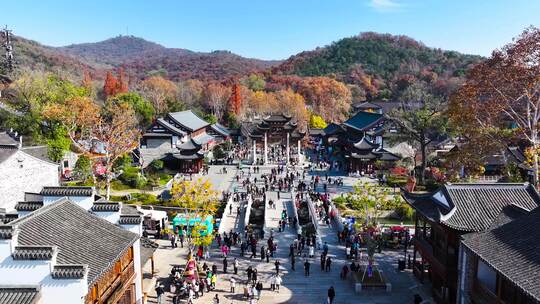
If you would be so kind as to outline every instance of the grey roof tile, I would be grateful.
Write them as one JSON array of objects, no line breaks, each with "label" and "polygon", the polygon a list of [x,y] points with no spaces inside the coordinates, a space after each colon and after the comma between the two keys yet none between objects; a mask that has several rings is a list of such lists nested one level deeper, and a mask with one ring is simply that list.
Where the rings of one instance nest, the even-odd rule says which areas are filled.
[{"label": "grey roof tile", "polygon": [[6,160],[16,153],[19,150],[15,147],[9,146],[4,146],[0,145],[0,163],[4,162]]},{"label": "grey roof tile", "polygon": [[114,261],[118,260],[139,237],[138,235],[112,224],[106,220],[92,214],[67,199],[62,199],[31,213],[27,216],[11,222],[11,225],[15,226],[18,231],[18,245],[23,246],[58,246],[57,264],[75,264],[88,265],[88,283],[90,287],[98,278],[112,267]]},{"label": "grey roof tile", "polygon": [[0,225],[0,239],[11,239],[13,235],[14,230],[12,225]]},{"label": "grey roof tile", "polygon": [[13,260],[48,260],[52,258],[56,249],[55,246],[39,245],[27,245],[25,246],[16,246],[12,254]]},{"label": "grey roof tile", "polygon": [[202,119],[190,110],[185,111],[169,113],[168,116],[171,120],[180,125],[184,127],[190,131],[198,130],[205,127],[209,125],[209,123]]},{"label": "grey roof tile", "polygon": [[136,225],[141,223],[142,221],[142,216],[140,215],[121,215],[119,220],[119,224],[128,225]]},{"label": "grey roof tile", "polygon": [[[479,258],[498,272],[537,302],[540,301],[540,261],[540,251],[538,247],[540,243],[540,230],[536,228],[540,227],[540,207],[528,213],[516,218],[507,223],[483,232],[469,234],[464,237],[462,244],[471,251],[475,253]],[[515,217],[515,215],[505,215],[505,217]]]},{"label": "grey roof tile", "polygon": [[58,186],[56,187],[43,187],[42,191],[40,193],[41,195],[46,196],[92,196],[94,191],[92,187],[86,187],[82,186],[78,187],[70,186],[62,187],[64,186]]},{"label": "grey roof tile", "polygon": [[25,201],[23,202],[19,202],[15,205],[15,209],[18,211],[34,211],[42,207],[43,207],[43,201]]},{"label": "grey roof tile", "polygon": [[99,202],[94,202],[91,208],[92,212],[118,212],[120,209],[120,203],[118,202],[101,201]]},{"label": "grey roof tile", "polygon": [[0,303],[5,304],[32,304],[36,303],[39,299],[39,287],[8,286],[0,286]]},{"label": "grey roof tile", "polygon": [[79,279],[83,278],[87,271],[87,266],[85,265],[55,265],[51,274],[51,276],[55,279]]}]

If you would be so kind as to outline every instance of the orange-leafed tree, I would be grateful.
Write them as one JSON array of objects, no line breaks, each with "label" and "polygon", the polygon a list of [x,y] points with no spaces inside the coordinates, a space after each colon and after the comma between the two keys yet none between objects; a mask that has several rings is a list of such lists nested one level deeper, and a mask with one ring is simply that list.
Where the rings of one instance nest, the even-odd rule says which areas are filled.
[{"label": "orange-leafed tree", "polygon": [[298,125],[301,130],[306,131],[308,123],[308,113],[305,102],[304,98],[299,94],[289,89],[287,90],[281,90],[275,93],[275,96],[277,100],[279,110],[283,113],[291,116],[297,121]]},{"label": "orange-leafed tree", "polygon": [[112,97],[116,95],[118,87],[118,82],[117,78],[113,75],[111,71],[108,71],[106,75],[106,76],[104,84],[103,92],[106,98]]},{"label": "orange-leafed tree", "polygon": [[327,77],[307,77],[302,80],[299,85],[299,92],[311,107],[314,113],[319,113],[326,121],[339,123],[345,120],[348,116],[352,99],[351,93],[348,87],[343,83]]},{"label": "orange-leafed tree", "polygon": [[89,71],[88,70],[84,70],[83,77],[81,84],[81,86],[85,88],[89,93],[91,93],[93,89],[93,82],[92,77]]},{"label": "orange-leafed tree", "polygon": [[167,102],[170,101],[176,97],[178,90],[177,86],[171,81],[164,78],[160,76],[153,76],[144,80],[141,84],[141,92],[144,97],[148,99],[152,103],[157,114],[163,114],[168,110],[168,106]]},{"label": "orange-leafed tree", "polygon": [[491,57],[472,68],[465,83],[451,99],[450,106],[450,120],[467,127],[468,132],[472,127],[486,134],[497,135],[515,135],[527,142],[532,151],[536,151],[532,155],[533,174],[534,183],[538,185],[538,172],[539,166],[538,152],[540,148],[539,136],[540,127],[540,29],[532,27],[525,30],[515,41],[492,53]]},{"label": "orange-leafed tree", "polygon": [[[91,99],[87,97],[68,98],[65,103],[50,103],[43,111],[44,116],[48,119],[64,126],[72,142],[82,154],[91,155],[93,160],[102,164],[105,169],[104,177],[106,184],[106,197],[110,199],[110,186],[113,176],[113,164],[118,158],[136,148],[140,137],[140,133],[137,127],[137,119],[133,110],[127,103],[117,103],[109,100],[104,107],[100,107]],[[98,173],[94,172],[94,176]]]}]

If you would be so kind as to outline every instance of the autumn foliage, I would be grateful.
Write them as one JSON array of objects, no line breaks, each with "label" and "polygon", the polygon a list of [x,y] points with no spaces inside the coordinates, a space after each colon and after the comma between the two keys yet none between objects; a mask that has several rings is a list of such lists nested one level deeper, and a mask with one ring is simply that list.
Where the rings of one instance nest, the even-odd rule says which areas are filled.
[{"label": "autumn foliage", "polygon": [[111,71],[108,71],[105,79],[103,91],[106,98],[113,97],[120,93],[128,93],[128,86],[126,76],[124,71],[121,67],[118,72],[118,78],[115,77]]}]

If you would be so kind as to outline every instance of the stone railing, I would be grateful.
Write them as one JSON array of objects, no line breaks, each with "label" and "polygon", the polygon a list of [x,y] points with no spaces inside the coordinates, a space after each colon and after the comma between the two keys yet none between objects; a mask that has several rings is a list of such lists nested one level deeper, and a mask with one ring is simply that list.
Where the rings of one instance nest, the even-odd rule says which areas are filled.
[{"label": "stone railing", "polygon": [[230,195],[227,202],[224,210],[220,221],[220,225],[218,229],[218,233],[221,234],[226,231],[224,229],[224,221],[226,217],[227,211],[233,203],[233,195]]},{"label": "stone railing", "polygon": [[300,223],[298,215],[298,212],[295,201],[296,197],[296,194],[294,190],[292,190],[291,193],[291,202],[293,210],[293,218],[296,218],[297,220],[295,229],[296,229],[297,232],[300,228]]},{"label": "stone railing", "polygon": [[251,195],[248,195],[248,198],[245,211],[244,222],[244,227],[246,227],[249,223],[250,216],[251,212],[252,202],[253,204],[253,199]]}]

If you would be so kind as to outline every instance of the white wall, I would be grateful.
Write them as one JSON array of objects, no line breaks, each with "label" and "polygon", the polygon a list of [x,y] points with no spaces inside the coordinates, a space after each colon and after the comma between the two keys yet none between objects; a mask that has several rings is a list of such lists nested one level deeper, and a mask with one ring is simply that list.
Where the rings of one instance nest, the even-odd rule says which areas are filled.
[{"label": "white wall", "polygon": [[108,221],[113,224],[118,224],[118,221],[120,217],[120,213],[119,211],[117,212],[96,212],[92,213]]},{"label": "white wall", "polygon": [[140,236],[142,236],[142,222],[141,224],[133,225],[128,225],[124,224],[120,225],[122,228],[129,231],[137,234]]},{"label": "white wall", "polygon": [[19,201],[24,201],[24,192],[32,192],[39,193],[44,186],[59,186],[59,178],[58,165],[41,160],[19,150],[0,164],[0,208],[5,208],[9,211],[14,210],[14,206]]},{"label": "white wall", "polygon": [[0,285],[37,285],[41,286],[40,292],[41,296],[41,302],[46,304],[50,303],[61,304],[83,303],[87,292],[87,278],[60,280],[51,278],[51,272],[53,260],[38,261],[24,260],[14,260],[11,256],[10,244],[11,240],[0,240]]},{"label": "white wall", "polygon": [[141,304],[143,295],[142,290],[142,269],[140,253],[140,240],[138,240],[133,244],[134,254],[134,259],[135,277],[134,281],[135,285],[136,303]]}]

